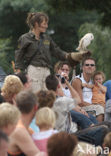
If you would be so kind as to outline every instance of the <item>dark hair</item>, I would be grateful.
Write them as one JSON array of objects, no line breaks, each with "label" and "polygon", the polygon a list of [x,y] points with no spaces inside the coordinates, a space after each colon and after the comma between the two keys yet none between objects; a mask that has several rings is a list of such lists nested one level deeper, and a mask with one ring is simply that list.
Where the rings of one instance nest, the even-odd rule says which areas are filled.
[{"label": "dark hair", "polygon": [[18,76],[23,84],[23,85],[28,82],[28,80],[25,72],[20,72],[15,74],[17,76]]},{"label": "dark hair", "polygon": [[56,91],[57,89],[57,85],[58,87],[59,82],[55,75],[50,75],[48,76],[47,76],[45,81],[47,89],[50,90]]},{"label": "dark hair", "polygon": [[77,143],[77,139],[75,135],[73,133],[72,135],[65,132],[61,132],[57,133],[53,135],[49,138],[47,146],[48,152],[48,156],[60,156],[58,155],[63,156],[71,156],[71,154],[72,154],[75,147]]},{"label": "dark hair", "polygon": [[95,63],[95,59],[91,57],[85,57],[82,61],[82,66],[83,66],[86,60],[93,60]]},{"label": "dark hair", "polygon": [[0,142],[1,144],[1,140],[5,140],[6,142],[10,141],[8,139],[8,137],[4,132],[0,130]]},{"label": "dark hair", "polygon": [[48,107],[52,108],[54,102],[56,98],[56,93],[55,95],[54,91],[50,90],[46,91],[40,90],[38,93],[37,91],[37,95],[39,104],[39,108],[44,107]]},{"label": "dark hair", "polygon": [[48,17],[45,13],[41,12],[37,12],[33,13],[28,13],[27,19],[26,22],[30,28],[31,29],[33,29],[33,26],[34,28],[36,21],[39,25],[43,22],[44,18],[48,23],[49,18]]},{"label": "dark hair", "polygon": [[16,102],[17,106],[21,112],[22,113],[26,113],[26,114],[30,113],[33,108],[36,104],[38,104],[37,98],[35,94],[30,90],[24,90],[26,91],[22,91],[18,94],[17,94],[16,98]]}]

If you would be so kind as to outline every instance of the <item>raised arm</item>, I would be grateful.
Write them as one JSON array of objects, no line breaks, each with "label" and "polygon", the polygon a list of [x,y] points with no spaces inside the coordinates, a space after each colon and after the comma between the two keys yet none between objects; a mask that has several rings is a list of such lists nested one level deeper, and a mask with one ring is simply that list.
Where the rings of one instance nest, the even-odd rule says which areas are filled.
[{"label": "raised arm", "polygon": [[98,82],[97,83],[97,84],[102,92],[105,93],[106,93],[107,89],[107,88]]},{"label": "raised arm", "polygon": [[66,79],[65,81],[67,86],[70,91],[72,98],[76,99],[78,104],[82,103],[81,102],[81,99],[78,93],[77,92]]}]

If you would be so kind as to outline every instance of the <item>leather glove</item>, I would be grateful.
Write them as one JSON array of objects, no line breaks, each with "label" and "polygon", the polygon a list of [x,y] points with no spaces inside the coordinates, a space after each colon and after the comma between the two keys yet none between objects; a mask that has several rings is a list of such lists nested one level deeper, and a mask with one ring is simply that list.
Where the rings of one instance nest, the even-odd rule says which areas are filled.
[{"label": "leather glove", "polygon": [[82,52],[72,52],[67,55],[67,59],[71,66],[74,67],[75,66],[82,61],[82,59],[86,57],[90,57],[91,56],[91,52],[89,51],[86,51]]}]

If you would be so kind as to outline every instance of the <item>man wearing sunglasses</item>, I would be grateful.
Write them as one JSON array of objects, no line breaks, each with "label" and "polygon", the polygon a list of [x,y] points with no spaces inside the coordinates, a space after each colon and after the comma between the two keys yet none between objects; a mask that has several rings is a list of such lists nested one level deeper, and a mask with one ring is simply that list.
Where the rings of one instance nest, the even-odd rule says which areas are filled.
[{"label": "man wearing sunglasses", "polygon": [[95,62],[96,61],[92,58],[85,58],[82,63],[82,69],[83,73],[82,71],[81,76],[80,75],[76,76],[76,78],[72,81],[72,85],[74,88],[79,94],[82,102],[81,102],[80,106],[84,108],[83,109],[87,112],[95,112],[95,115],[97,119],[100,123],[101,119],[101,117],[104,113],[104,110],[102,106],[98,105],[93,105],[92,102],[92,90],[91,88],[83,87],[82,85],[83,83],[92,84],[92,82],[91,78],[96,69]]}]

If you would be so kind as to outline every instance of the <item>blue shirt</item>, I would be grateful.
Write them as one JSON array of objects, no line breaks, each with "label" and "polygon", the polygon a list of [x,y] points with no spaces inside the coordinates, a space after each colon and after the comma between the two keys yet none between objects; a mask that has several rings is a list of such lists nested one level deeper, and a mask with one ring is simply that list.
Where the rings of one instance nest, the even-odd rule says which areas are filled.
[{"label": "blue shirt", "polygon": [[107,80],[109,81],[106,81],[103,85],[107,87],[106,97],[106,101],[109,99],[111,99],[111,80]]},{"label": "blue shirt", "polygon": [[37,126],[35,122],[35,118],[34,118],[31,123],[30,125],[30,129],[31,127],[33,131],[37,133],[38,131],[39,133],[39,127]]}]

